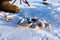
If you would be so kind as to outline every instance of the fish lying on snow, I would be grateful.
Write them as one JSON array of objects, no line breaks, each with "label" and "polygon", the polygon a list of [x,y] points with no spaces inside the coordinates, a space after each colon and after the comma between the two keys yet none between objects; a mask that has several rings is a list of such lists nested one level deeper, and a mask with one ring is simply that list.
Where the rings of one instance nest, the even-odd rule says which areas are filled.
[{"label": "fish lying on snow", "polygon": [[25,19],[20,19],[18,23],[17,22],[17,27],[20,28],[25,29],[23,28],[28,28],[39,29],[46,28],[50,29],[52,27],[51,24],[48,23],[48,22],[40,20],[41,19],[33,18],[27,18],[24,20]]}]

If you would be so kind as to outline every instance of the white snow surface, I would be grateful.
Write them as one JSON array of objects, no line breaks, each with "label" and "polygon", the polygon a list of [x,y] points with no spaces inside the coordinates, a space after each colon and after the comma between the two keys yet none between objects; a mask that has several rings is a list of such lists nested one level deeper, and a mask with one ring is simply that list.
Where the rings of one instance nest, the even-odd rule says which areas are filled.
[{"label": "white snow surface", "polygon": [[[20,13],[17,13],[17,14],[12,14],[11,15],[9,13],[6,13],[7,16],[13,18],[13,22],[6,22],[4,17],[4,12],[0,12],[0,40],[60,40],[60,14],[59,13],[60,13],[60,5],[57,4],[55,5],[55,4],[50,5],[48,7],[45,5],[43,4],[42,3],[40,4],[40,3],[38,3],[39,2],[39,0],[38,1],[37,0],[35,1],[32,0],[32,2],[29,3],[32,3],[30,4],[31,6],[30,7],[25,4],[22,4],[22,5],[19,4],[18,0],[17,1],[14,5],[16,5],[20,7],[21,6],[21,9],[23,9],[23,12],[21,12],[22,10],[19,12],[24,13],[29,16],[29,15],[31,16],[29,13],[35,13],[33,11],[31,12],[30,9],[29,10],[27,9],[28,11],[25,10],[25,8],[33,8],[33,10],[35,11],[34,8],[37,8],[38,7],[40,9],[40,12],[38,10],[36,10],[37,13],[40,13],[40,14],[37,16],[37,14],[36,15],[37,18],[39,18],[42,15],[43,16],[42,14],[47,12],[47,8],[48,10],[53,10],[49,13],[49,11],[48,11],[48,13],[47,13],[50,18],[46,17],[47,15],[43,17],[40,18],[49,21],[52,24],[52,28],[51,29],[40,29],[40,30],[34,30],[35,29],[27,28],[27,29],[20,29],[15,26],[16,24],[19,21],[19,16],[18,15],[20,15]],[[44,12],[42,12],[42,9]],[[57,6],[59,6],[58,8]],[[44,9],[46,9],[46,11]],[[40,13],[41,11],[42,13]],[[50,7],[53,6],[53,7]],[[33,15],[33,16],[36,17]],[[28,0],[28,1],[30,1]],[[52,8],[54,8],[52,9]],[[37,2],[36,2],[37,1]],[[18,3],[17,3],[18,2]],[[36,2],[36,3],[35,2]],[[57,5],[57,6],[56,6]],[[56,6],[56,7],[55,7]],[[40,7],[40,8],[39,7]],[[51,13],[51,14],[50,14]],[[46,18],[45,17],[46,17]],[[51,18],[51,19],[50,19]]]}]

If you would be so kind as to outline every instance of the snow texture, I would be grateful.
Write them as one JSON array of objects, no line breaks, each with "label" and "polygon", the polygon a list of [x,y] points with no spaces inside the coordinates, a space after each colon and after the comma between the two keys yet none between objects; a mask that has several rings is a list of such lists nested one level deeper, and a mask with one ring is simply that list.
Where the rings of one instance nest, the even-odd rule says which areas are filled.
[{"label": "snow texture", "polygon": [[[18,1],[14,4],[20,7],[21,5],[20,12],[16,14],[12,14],[6,13],[7,17],[10,17],[14,20],[11,22],[6,22],[4,16],[5,13],[4,12],[0,12],[0,40],[60,40],[60,6],[58,2],[56,5],[52,3],[51,5],[51,3],[48,5],[41,4],[43,3],[38,1],[40,0],[35,0],[37,1],[32,0],[31,2],[30,0],[30,5],[32,5],[30,7],[24,4],[20,5]],[[35,18],[35,17],[46,21],[50,23],[52,26],[52,28],[50,29],[45,29],[35,30],[30,28],[24,29],[20,29],[16,27],[16,24],[19,20],[20,16],[21,16],[25,17],[23,16],[24,14],[28,16],[28,17]],[[18,2],[18,3],[17,4],[17,2]],[[29,0],[28,0],[28,1],[29,1]]]}]

